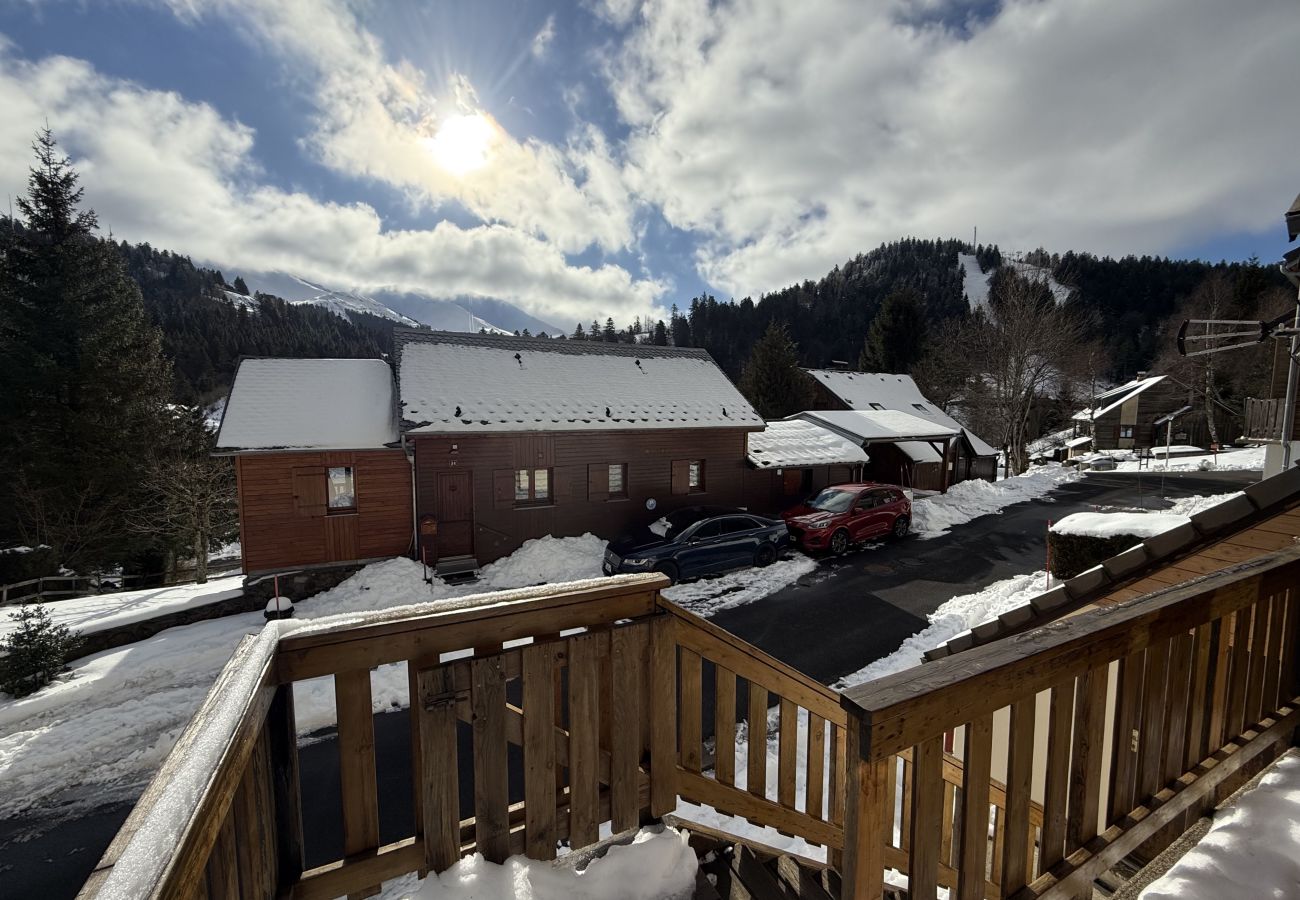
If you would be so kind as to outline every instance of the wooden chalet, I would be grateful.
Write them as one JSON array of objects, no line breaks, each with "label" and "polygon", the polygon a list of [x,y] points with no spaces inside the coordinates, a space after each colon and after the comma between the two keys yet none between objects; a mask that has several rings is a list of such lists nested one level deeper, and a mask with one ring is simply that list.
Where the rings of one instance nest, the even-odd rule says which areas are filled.
[{"label": "wooden chalet", "polygon": [[874,460],[868,475],[876,479],[928,490],[943,490],[948,485],[975,478],[993,481],[997,476],[998,451],[954,419],[923,395],[909,375],[855,372],[843,370],[807,369],[816,387],[815,410],[896,411],[924,419],[934,424],[957,432],[958,439],[950,443],[947,457],[940,457],[927,441],[888,441],[889,446],[867,447]]},{"label": "wooden chalet", "polygon": [[392,370],[385,361],[372,359],[281,359],[247,358],[240,362],[218,432],[217,451],[235,458],[244,572],[250,574],[379,559],[409,553],[412,546],[411,470],[399,442]]},{"label": "wooden chalet", "polygon": [[862,467],[862,477],[867,480],[898,485],[909,488],[942,492],[947,490],[953,470],[951,465],[944,467],[943,460],[952,460],[955,445],[962,439],[960,427],[949,426],[902,411],[887,409],[883,410],[820,410],[801,413],[794,417],[830,431],[862,448],[870,458]]},{"label": "wooden chalet", "polygon": [[[1139,372],[1137,378],[1097,395],[1091,408],[1079,411],[1072,418],[1076,437],[1092,437],[1095,450],[1144,450],[1165,445],[1167,438],[1175,445],[1190,445],[1209,448],[1210,435],[1201,398],[1189,387],[1168,376]],[[1215,420],[1220,442],[1227,443],[1241,436],[1241,420],[1220,408]],[[1166,430],[1164,418],[1187,408],[1194,407],[1174,419],[1172,430]]]},{"label": "wooden chalet", "polygon": [[764,429],[749,435],[747,459],[749,464],[744,480],[746,507],[759,512],[778,513],[798,504],[830,485],[858,481],[870,459],[859,443],[814,422],[796,418],[767,422]]},{"label": "wooden chalet", "polygon": [[414,458],[419,553],[444,570],[483,564],[509,554],[530,538],[589,533],[608,539],[632,526],[648,524],[674,508],[702,505],[743,506],[747,437],[764,423],[704,350],[399,329],[395,334],[401,429]]}]

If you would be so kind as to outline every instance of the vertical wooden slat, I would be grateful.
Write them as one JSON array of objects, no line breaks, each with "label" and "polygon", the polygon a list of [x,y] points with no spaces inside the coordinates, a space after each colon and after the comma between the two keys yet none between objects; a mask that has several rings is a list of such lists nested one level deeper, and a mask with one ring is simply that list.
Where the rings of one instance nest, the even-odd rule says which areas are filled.
[{"label": "vertical wooden slat", "polygon": [[292,684],[283,684],[276,689],[269,709],[265,733],[267,737],[274,813],[274,829],[277,865],[277,888],[281,894],[298,880],[304,868],[303,837],[296,722]]},{"label": "vertical wooden slat", "polygon": [[1211,693],[1213,630],[1210,622],[1198,627],[1195,632],[1191,674],[1189,685],[1189,709],[1184,750],[1183,771],[1190,769],[1207,756],[1206,734],[1208,722],[1209,701]]},{"label": "vertical wooden slat", "polygon": [[933,900],[937,897],[940,842],[940,833],[934,826],[942,814],[943,790],[943,746],[941,734],[917,744],[914,748],[912,796],[914,807],[911,823],[909,858],[909,897],[913,900]]},{"label": "vertical wooden slat", "polygon": [[1160,786],[1163,759],[1164,719],[1165,698],[1169,651],[1169,641],[1161,641],[1147,648],[1143,688],[1143,701],[1140,732],[1137,784],[1135,803],[1142,803],[1153,795]]},{"label": "vertical wooden slat", "polygon": [[1128,813],[1134,806],[1137,766],[1137,742],[1139,733],[1144,661],[1144,651],[1139,651],[1120,660],[1118,664],[1109,805],[1107,809],[1106,822],[1113,822]]},{"label": "vertical wooden slat", "polygon": [[877,900],[883,896],[884,848],[886,841],[884,812],[887,804],[893,804],[892,793],[887,791],[887,765],[892,764],[893,757],[883,761],[868,761],[862,757],[863,747],[861,736],[863,722],[852,714],[843,740],[835,734],[838,729],[832,728],[832,746],[838,742],[845,747],[846,775],[845,847],[842,858],[842,900]]},{"label": "vertical wooden slat", "polygon": [[734,785],[735,777],[736,688],[736,676],[732,671],[719,664],[715,664],[715,708],[714,734],[715,750],[714,768],[716,780],[726,785]]},{"label": "vertical wooden slat", "polygon": [[1226,737],[1231,738],[1240,735],[1244,727],[1246,699],[1249,677],[1250,661],[1249,644],[1253,621],[1254,607],[1246,607],[1235,611],[1232,635],[1232,654],[1226,722]]},{"label": "vertical wooden slat", "polygon": [[[421,723],[421,694],[419,682],[419,672],[423,669],[436,667],[439,661],[434,658],[423,660],[408,660],[406,664],[408,696],[408,724],[411,761],[413,829],[417,840],[423,842],[425,824],[423,810],[424,794]],[[425,842],[426,862],[418,872],[418,878],[424,878],[428,875],[427,855],[429,847]]]},{"label": "vertical wooden slat", "polygon": [[1169,783],[1184,772],[1186,731],[1190,695],[1189,682],[1193,662],[1194,640],[1192,633],[1185,632],[1172,639],[1170,645],[1170,661],[1167,679],[1165,720],[1164,725],[1165,744],[1164,763],[1162,769],[1162,783]]},{"label": "vertical wooden slat", "polygon": [[1005,854],[1006,831],[1007,833],[1005,810],[994,807],[992,811],[993,837],[992,862],[990,880],[995,884],[1000,884],[1003,876],[1001,864]]},{"label": "vertical wooden slat", "polygon": [[1032,856],[1031,828],[1029,822],[1031,800],[1035,728],[1035,697],[1031,696],[1011,705],[1007,745],[1008,753],[1005,814],[1007,822],[1007,834],[1003,848],[1000,885],[1002,898],[1010,897],[1026,885],[1032,878],[1032,872],[1027,869]]},{"label": "vertical wooden slat", "polygon": [[234,815],[227,815],[221,827],[211,851],[206,867],[207,881],[207,896],[213,900],[240,900],[240,887],[237,863],[237,842]]},{"label": "vertical wooden slat", "polygon": [[[639,763],[642,744],[639,737],[641,690],[640,680],[642,654],[646,625],[633,625],[615,629],[611,634],[611,659],[614,681],[612,698],[613,708],[613,752],[611,764],[611,791],[613,826],[616,832],[638,827],[639,821]],[[695,720],[698,726],[700,712],[698,702],[694,708]],[[683,722],[689,714],[683,706],[681,713]]]},{"label": "vertical wooden slat", "polygon": [[1070,778],[1069,760],[1073,714],[1074,686],[1072,680],[1055,685],[1050,692],[1050,702],[1043,810],[1043,832],[1040,867],[1044,872],[1061,859],[1063,855],[1067,818],[1067,801]]},{"label": "vertical wooden slat", "polygon": [[599,729],[599,707],[600,643],[604,635],[587,633],[569,639],[569,714],[570,846],[580,848],[595,843],[599,836]]},{"label": "vertical wooden slat", "polygon": [[796,794],[796,773],[798,717],[796,704],[782,696],[779,700],[777,800],[780,805],[794,810]]},{"label": "vertical wooden slat", "polygon": [[651,622],[652,653],[653,657],[651,695],[652,704],[651,763],[651,815],[657,817],[671,813],[676,807],[676,753],[678,713],[676,707],[676,648],[673,617],[662,613]]},{"label": "vertical wooden slat", "polygon": [[269,762],[265,740],[261,739],[255,745],[238,788],[229,814],[234,820],[237,837],[236,859],[241,889],[240,896],[246,900],[272,900],[276,894],[273,835],[269,831],[273,824],[273,812],[271,807]]},{"label": "vertical wooden slat", "polygon": [[748,694],[747,789],[749,793],[762,797],[766,796],[767,732],[768,692],[766,688],[750,680]]},{"label": "vertical wooden slat", "polygon": [[555,646],[550,642],[525,646],[522,652],[523,743],[525,791],[525,852],[530,859],[549,860],[555,857],[556,831],[556,801],[555,700],[554,696],[555,664]]},{"label": "vertical wooden slat", "polygon": [[680,651],[680,691],[678,707],[680,736],[679,740],[680,765],[689,772],[701,772],[702,735],[702,694],[701,657],[694,651],[684,647]]},{"label": "vertical wooden slat", "polygon": [[828,756],[831,767],[828,782],[829,797],[828,802],[828,813],[830,822],[837,825],[843,825],[845,820],[845,808],[848,772],[847,767],[847,741],[846,730],[830,724],[830,748]]},{"label": "vertical wooden slat", "polygon": [[900,757],[901,778],[902,784],[900,836],[900,849],[906,851],[910,849],[911,843],[912,815],[913,811],[912,793],[913,785],[913,767],[911,758]]},{"label": "vertical wooden slat", "polygon": [[954,833],[960,828],[960,823],[955,820],[956,786],[945,778],[943,788],[943,803],[941,816],[937,826],[940,836],[940,846],[939,857],[942,865],[956,867],[953,857]]},{"label": "vertical wooden slat", "polygon": [[988,848],[988,832],[993,722],[992,714],[967,723],[961,806],[961,824],[958,896],[959,900],[983,900],[985,893],[985,879]]},{"label": "vertical wooden slat", "polygon": [[[379,845],[378,811],[370,669],[355,669],[335,674],[335,679],[343,820],[344,854],[350,855],[376,849]],[[372,885],[348,897],[367,897],[377,894],[380,886]]]},{"label": "vertical wooden slat", "polygon": [[1279,677],[1283,647],[1283,629],[1285,625],[1286,604],[1284,595],[1278,593],[1272,599],[1267,645],[1265,651],[1265,669],[1263,679],[1261,705],[1264,714],[1275,711],[1281,702],[1279,695]]},{"label": "vertical wooden slat", "polygon": [[1072,756],[1066,850],[1067,855],[1085,844],[1098,833],[1103,747],[1109,666],[1103,665],[1082,674],[1077,680],[1076,706]]},{"label": "vertical wooden slat", "polygon": [[1223,746],[1226,739],[1227,710],[1230,678],[1231,656],[1231,618],[1223,617],[1211,623],[1212,644],[1211,659],[1211,680],[1206,741],[1206,756]]},{"label": "vertical wooden slat", "polygon": [[1269,623],[1271,619],[1271,597],[1261,596],[1255,606],[1250,647],[1250,663],[1246,696],[1244,723],[1247,726],[1258,722],[1261,716],[1265,667],[1265,658]]},{"label": "vertical wooden slat", "polygon": [[490,862],[502,863],[510,854],[508,803],[508,780],[506,737],[506,696],[504,671],[501,655],[471,659],[471,700],[474,764],[475,828],[475,847]]},{"label": "vertical wooden slat", "polygon": [[887,762],[886,771],[886,788],[888,800],[886,807],[886,840],[892,846],[901,846],[901,839],[896,844],[895,833],[895,828],[898,821],[897,801],[898,795],[898,778],[899,760],[897,756],[891,756]]},{"label": "vertical wooden slat", "polygon": [[460,835],[459,780],[457,699],[450,666],[419,670],[411,663],[416,682],[416,692],[412,706],[417,712],[419,747],[418,798],[424,849],[424,865],[427,870],[440,874],[459,860]]},{"label": "vertical wooden slat", "polygon": [[1298,659],[1300,655],[1300,592],[1290,587],[1283,596],[1286,609],[1282,631],[1283,639],[1279,677],[1279,691],[1282,702],[1300,694],[1300,672],[1297,667]]},{"label": "vertical wooden slat", "polygon": [[807,762],[805,792],[805,812],[817,819],[826,819],[823,810],[826,744],[825,734],[826,722],[822,717],[810,711],[808,717],[808,727],[806,747]]}]

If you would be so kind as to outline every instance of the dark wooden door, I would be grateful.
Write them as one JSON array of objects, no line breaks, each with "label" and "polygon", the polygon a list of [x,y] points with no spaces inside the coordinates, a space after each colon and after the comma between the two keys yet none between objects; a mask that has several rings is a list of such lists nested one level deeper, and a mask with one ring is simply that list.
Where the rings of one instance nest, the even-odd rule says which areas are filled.
[{"label": "dark wooden door", "polygon": [[438,513],[437,552],[439,558],[473,554],[473,506],[472,473],[468,471],[444,472],[438,475],[438,487],[437,508]]}]

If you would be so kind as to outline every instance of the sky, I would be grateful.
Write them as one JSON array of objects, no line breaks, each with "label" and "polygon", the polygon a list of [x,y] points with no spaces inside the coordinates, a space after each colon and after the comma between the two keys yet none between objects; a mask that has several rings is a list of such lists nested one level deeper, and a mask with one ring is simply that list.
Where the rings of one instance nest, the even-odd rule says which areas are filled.
[{"label": "sky", "polygon": [[523,0],[0,0],[0,190],[22,193],[34,135],[47,122],[81,174],[88,202],[115,237],[178,251],[233,275],[286,272],[340,289],[502,299],[559,325],[660,314],[704,292],[739,300],[820,276],[855,255],[904,236],[978,238],[1011,251],[1034,249],[1273,261],[1286,249],[1281,216],[1300,187],[1294,152],[1300,132],[1293,73],[1300,22],[1294,0],[798,0],[585,0],[564,4]]}]

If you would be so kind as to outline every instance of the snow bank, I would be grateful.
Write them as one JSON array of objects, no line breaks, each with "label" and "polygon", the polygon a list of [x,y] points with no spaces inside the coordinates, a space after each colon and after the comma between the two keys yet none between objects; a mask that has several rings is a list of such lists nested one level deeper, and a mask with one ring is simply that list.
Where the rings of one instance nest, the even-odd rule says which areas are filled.
[{"label": "snow bank", "polygon": [[763,569],[741,569],[713,579],[674,586],[664,591],[664,596],[681,606],[701,616],[708,617],[720,611],[754,602],[788,586],[817,567],[817,561],[803,554],[799,554],[791,558],[778,561]]},{"label": "snow bank", "polygon": [[1300,837],[1300,750],[1293,749],[1283,756],[1255,787],[1244,793],[1234,804],[1216,813],[1210,831],[1163,876],[1140,893],[1140,900],[1215,900],[1231,897],[1278,898],[1300,896],[1300,855],[1296,848]]},{"label": "snow bank", "polygon": [[[1259,471],[1263,469],[1265,448],[1261,446],[1196,456],[1172,457],[1167,463],[1162,459],[1140,463],[1133,454],[1129,453],[1118,464],[1117,470],[1122,472],[1141,471],[1157,472],[1164,471]],[[1114,452],[1109,452],[1115,459],[1122,459]],[[1163,456],[1163,447],[1159,450]]]},{"label": "snow bank", "polygon": [[964,524],[980,516],[997,512],[1010,505],[1044,496],[1063,484],[1076,480],[1081,476],[1071,468],[1054,465],[1047,465],[1034,468],[1024,474],[994,482],[972,479],[956,484],[945,494],[918,500],[913,505],[913,531],[928,539],[944,533],[953,526]]},{"label": "snow bank", "polygon": [[1189,517],[1219,504],[1244,495],[1243,490],[1230,493],[1217,495],[1197,495],[1181,498],[1174,501],[1173,506],[1166,512]]},{"label": "snow bank", "polygon": [[1051,533],[1106,538],[1122,535],[1132,535],[1142,538],[1152,537],[1184,524],[1190,523],[1190,516],[1159,512],[1097,512],[1093,513],[1076,513],[1065,517],[1051,526]]},{"label": "snow bank", "polygon": [[667,827],[660,832],[641,830],[631,844],[612,846],[603,857],[591,861],[582,871],[514,856],[499,865],[487,862],[480,853],[466,857],[443,873],[419,880],[410,875],[390,883],[380,894],[381,900],[558,900],[674,900],[693,896],[698,862],[683,833]]}]

